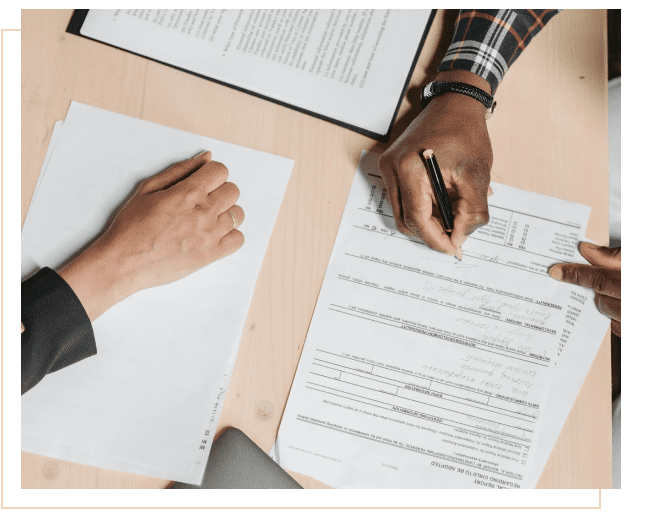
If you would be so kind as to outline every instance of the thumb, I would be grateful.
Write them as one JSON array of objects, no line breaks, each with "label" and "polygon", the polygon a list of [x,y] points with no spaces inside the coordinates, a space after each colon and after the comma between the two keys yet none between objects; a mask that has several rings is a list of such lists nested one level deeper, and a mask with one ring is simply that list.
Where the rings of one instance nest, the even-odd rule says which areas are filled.
[{"label": "thumb", "polygon": [[598,246],[588,242],[581,242],[578,249],[583,257],[593,265],[604,268],[614,270],[621,270],[621,247],[611,248],[603,246]]}]

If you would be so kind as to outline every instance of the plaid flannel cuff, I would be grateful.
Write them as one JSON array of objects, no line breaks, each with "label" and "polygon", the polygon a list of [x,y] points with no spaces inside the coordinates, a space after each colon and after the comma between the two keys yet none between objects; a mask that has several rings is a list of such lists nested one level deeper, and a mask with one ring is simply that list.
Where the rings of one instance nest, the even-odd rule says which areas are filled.
[{"label": "plaid flannel cuff", "polygon": [[515,10],[503,9],[501,10],[461,10],[457,20],[453,41],[439,67],[439,71],[454,70],[464,70],[472,72],[488,81],[494,93],[510,65],[515,61],[532,39],[560,10],[555,9],[537,10]]}]

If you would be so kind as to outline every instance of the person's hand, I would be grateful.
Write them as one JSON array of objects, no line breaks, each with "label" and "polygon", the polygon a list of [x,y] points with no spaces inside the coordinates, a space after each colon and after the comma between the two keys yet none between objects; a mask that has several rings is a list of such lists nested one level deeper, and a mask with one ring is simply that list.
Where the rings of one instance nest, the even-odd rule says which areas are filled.
[{"label": "person's hand", "polygon": [[574,264],[557,264],[550,267],[549,274],[555,279],[595,290],[595,303],[600,312],[612,319],[611,327],[614,334],[621,337],[621,248],[600,247],[583,241],[579,246],[579,250],[583,257],[594,265]]},{"label": "person's hand", "polygon": [[[485,118],[485,107],[478,101],[462,94],[447,93],[432,99],[428,105],[406,130],[380,158],[379,168],[386,185],[398,230],[405,234],[419,238],[432,249],[452,255],[462,256],[461,247],[466,238],[478,228],[490,222],[487,200],[493,156]],[[450,236],[444,231],[427,171],[421,156],[425,149],[433,150],[442,173],[453,208],[454,217],[454,228]],[[437,80],[466,82],[490,93],[489,83],[471,72],[455,70],[437,74]]]},{"label": "person's hand", "polygon": [[227,182],[228,170],[223,164],[212,161],[210,152],[205,152],[193,158],[176,163],[162,172],[144,181],[119,211],[106,231],[83,253],[59,272],[75,292],[92,321],[113,305],[140,290],[173,282],[237,251],[244,244],[244,236],[237,228],[244,220],[244,210],[235,204],[239,197],[239,190],[233,183]]}]

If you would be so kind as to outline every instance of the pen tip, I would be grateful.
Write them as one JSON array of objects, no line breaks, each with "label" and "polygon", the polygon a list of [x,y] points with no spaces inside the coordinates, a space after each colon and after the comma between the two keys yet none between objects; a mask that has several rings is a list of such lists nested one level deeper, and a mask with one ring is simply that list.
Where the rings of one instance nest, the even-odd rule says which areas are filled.
[{"label": "pen tip", "polygon": [[433,155],[434,154],[433,150],[429,149],[428,149],[424,151],[423,152],[423,157],[426,158],[431,158]]}]

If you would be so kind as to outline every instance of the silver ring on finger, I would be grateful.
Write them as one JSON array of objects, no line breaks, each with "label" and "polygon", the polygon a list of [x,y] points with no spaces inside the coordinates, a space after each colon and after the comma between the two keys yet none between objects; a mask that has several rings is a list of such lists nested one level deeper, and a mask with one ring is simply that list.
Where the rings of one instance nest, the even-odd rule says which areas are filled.
[{"label": "silver ring on finger", "polygon": [[237,222],[236,220],[236,216],[229,210],[225,211],[230,215],[233,221],[233,225],[232,229],[236,229]]}]

